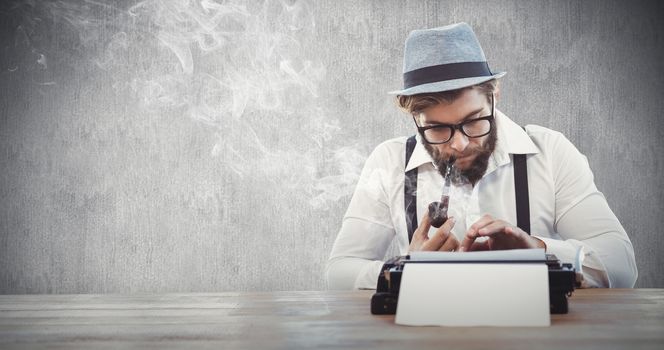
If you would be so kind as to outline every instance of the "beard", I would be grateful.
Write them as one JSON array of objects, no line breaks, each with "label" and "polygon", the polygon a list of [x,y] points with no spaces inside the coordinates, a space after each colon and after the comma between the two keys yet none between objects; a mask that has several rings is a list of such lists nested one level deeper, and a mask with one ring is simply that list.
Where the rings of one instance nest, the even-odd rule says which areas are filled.
[{"label": "beard", "polygon": [[[468,168],[462,170],[455,167],[452,168],[451,181],[457,185],[462,184],[465,178],[474,186],[484,175],[488,166],[488,162],[491,154],[495,149],[497,138],[497,131],[494,125],[484,145],[478,147],[468,148],[461,154],[456,157],[458,158],[471,155],[476,155]],[[446,155],[441,152],[434,146],[422,141],[425,148],[430,155],[441,176],[445,177],[445,171],[449,164],[448,160],[451,155]]]}]

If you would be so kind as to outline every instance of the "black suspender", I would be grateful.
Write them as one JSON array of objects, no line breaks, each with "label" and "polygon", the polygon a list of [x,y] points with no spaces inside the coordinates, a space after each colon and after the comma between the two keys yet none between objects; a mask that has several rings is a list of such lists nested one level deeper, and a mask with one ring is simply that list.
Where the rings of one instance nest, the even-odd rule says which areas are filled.
[{"label": "black suspender", "polygon": [[[418,225],[417,222],[416,194],[417,190],[417,186],[418,168],[416,167],[405,173],[404,192],[404,202],[406,214],[406,220],[408,232],[409,243]],[[411,157],[417,142],[415,136],[408,137],[406,144],[406,154],[404,167],[406,168]]]},{"label": "black suspender", "polygon": [[[530,235],[530,221],[529,198],[529,193],[527,173],[527,159],[526,154],[513,154],[513,164],[515,187],[515,195],[517,215],[517,226]],[[521,126],[523,130],[526,131],[525,127]]]},{"label": "black suspender", "polygon": [[[530,217],[526,154],[513,154],[514,179],[515,183],[515,194],[517,214],[517,226],[530,235]],[[409,242],[412,240],[412,237],[418,225],[417,220],[416,203],[417,181],[418,169],[414,168],[405,172],[404,195],[404,201]],[[416,140],[415,136],[410,136],[406,143],[405,163],[404,167],[406,167],[413,153],[416,144]]]},{"label": "black suspender", "polygon": [[515,193],[517,216],[517,226],[530,235],[530,221],[529,198],[528,186],[527,169],[526,154],[513,154],[513,161],[515,188]]}]

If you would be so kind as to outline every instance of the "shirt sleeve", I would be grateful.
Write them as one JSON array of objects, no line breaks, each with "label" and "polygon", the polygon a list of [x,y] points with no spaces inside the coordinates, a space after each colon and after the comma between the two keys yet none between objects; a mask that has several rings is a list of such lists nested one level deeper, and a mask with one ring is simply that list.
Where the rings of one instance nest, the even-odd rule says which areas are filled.
[{"label": "shirt sleeve", "polygon": [[382,260],[395,234],[387,198],[383,185],[385,180],[397,175],[387,167],[394,162],[390,158],[384,147],[378,146],[367,159],[348,209],[344,217],[341,228],[335,241],[327,265],[326,272],[329,289],[337,290],[342,289],[375,289],[379,273],[383,264]]},{"label": "shirt sleeve", "polygon": [[632,244],[624,229],[610,208],[603,194],[596,189],[592,172],[585,156],[580,153],[569,140],[561,135],[555,145],[552,160],[552,168],[556,194],[556,219],[554,228],[563,240],[541,237],[547,247],[547,252],[555,254],[561,261],[571,262],[576,260],[576,255],[579,248],[583,252],[582,263],[584,278],[583,287],[603,287],[630,288],[634,286],[638,273]]}]

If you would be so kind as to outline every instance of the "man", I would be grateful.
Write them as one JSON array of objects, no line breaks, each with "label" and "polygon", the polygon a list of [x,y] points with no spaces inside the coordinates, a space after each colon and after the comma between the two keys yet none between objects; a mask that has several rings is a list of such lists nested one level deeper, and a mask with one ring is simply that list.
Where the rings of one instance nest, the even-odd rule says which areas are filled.
[{"label": "man", "polygon": [[[406,40],[404,64],[404,89],[395,92],[399,106],[411,114],[418,131],[416,138],[400,138],[389,140],[379,145],[367,159],[326,267],[330,289],[374,289],[389,245],[394,239],[399,255],[421,250],[460,251],[527,248],[543,248],[565,262],[582,261],[585,287],[633,287],[637,277],[633,247],[625,231],[596,187],[586,158],[560,133],[535,125],[519,126],[495,108],[500,96],[497,79],[506,74],[490,72],[483,52],[471,28],[465,22],[439,28],[413,31]],[[429,203],[440,200],[444,181],[442,171],[451,162],[455,170],[449,204],[449,219],[439,228],[432,228],[427,209]]]}]

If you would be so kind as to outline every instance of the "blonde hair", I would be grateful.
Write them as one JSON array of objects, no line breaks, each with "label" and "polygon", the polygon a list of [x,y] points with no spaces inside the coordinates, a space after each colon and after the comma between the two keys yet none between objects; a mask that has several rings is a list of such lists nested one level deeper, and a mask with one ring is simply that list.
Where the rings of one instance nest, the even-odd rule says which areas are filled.
[{"label": "blonde hair", "polygon": [[396,103],[401,109],[410,114],[416,113],[433,106],[440,104],[447,104],[451,103],[455,100],[465,91],[471,89],[477,89],[486,95],[488,100],[492,94],[498,91],[498,79],[492,79],[492,80],[468,87],[460,89],[441,92],[417,94],[408,96],[404,95],[400,95],[396,96]]}]

